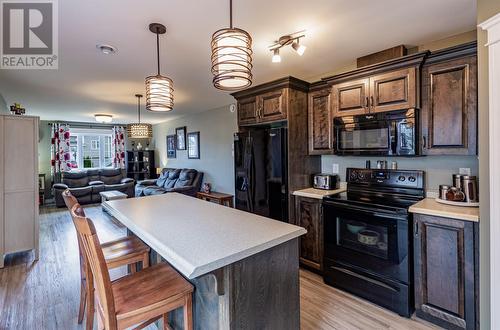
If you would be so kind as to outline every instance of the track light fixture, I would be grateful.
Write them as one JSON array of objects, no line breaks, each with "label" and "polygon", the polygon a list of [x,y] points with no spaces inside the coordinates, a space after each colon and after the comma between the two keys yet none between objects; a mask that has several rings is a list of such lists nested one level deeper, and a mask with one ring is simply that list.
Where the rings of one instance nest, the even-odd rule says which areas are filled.
[{"label": "track light fixture", "polygon": [[299,56],[303,55],[307,47],[300,43],[300,39],[306,36],[302,33],[305,31],[301,31],[292,34],[283,36],[278,39],[273,45],[269,46],[269,50],[273,52],[272,61],[273,63],[277,63],[281,62],[280,49],[286,46],[290,45],[293,49]]}]

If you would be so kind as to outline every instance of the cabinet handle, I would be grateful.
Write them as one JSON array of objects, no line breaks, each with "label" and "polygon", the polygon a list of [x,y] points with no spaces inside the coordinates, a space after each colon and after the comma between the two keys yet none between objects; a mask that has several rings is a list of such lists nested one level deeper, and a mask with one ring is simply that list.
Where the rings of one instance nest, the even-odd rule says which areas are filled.
[{"label": "cabinet handle", "polygon": [[365,101],[365,106],[363,107],[368,108],[369,106],[369,98],[370,97],[366,96]]},{"label": "cabinet handle", "polygon": [[427,146],[426,136],[424,135],[422,138],[422,147],[425,149]]},{"label": "cabinet handle", "polygon": [[371,102],[370,101],[371,105],[372,111],[375,105],[374,101],[374,97],[372,96],[370,96]]},{"label": "cabinet handle", "polygon": [[419,233],[418,232],[418,227],[419,229],[418,224],[418,223],[416,220],[414,223],[414,236],[417,237],[418,237]]}]

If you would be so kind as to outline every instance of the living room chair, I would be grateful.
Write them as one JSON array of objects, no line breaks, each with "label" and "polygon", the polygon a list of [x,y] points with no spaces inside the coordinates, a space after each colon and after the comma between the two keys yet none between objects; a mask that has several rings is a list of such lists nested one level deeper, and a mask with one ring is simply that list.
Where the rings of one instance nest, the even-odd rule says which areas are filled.
[{"label": "living room chair", "polygon": [[183,306],[184,329],[191,330],[193,326],[192,313],[192,298],[193,286],[169,265],[165,263],[159,263],[135,273],[127,275],[115,281],[111,281],[103,251],[94,226],[92,220],[81,215],[80,205],[76,204],[71,208],[71,214],[85,254],[88,261],[96,283],[97,297],[98,329],[125,329],[138,324],[137,329],[141,329],[163,317],[163,327],[168,330],[168,313]]},{"label": "living room chair", "polygon": [[[130,265],[130,269],[132,273],[136,272],[138,262],[142,262],[142,267],[145,268],[149,266],[149,254],[150,248],[135,236],[127,236],[122,238],[101,244],[105,261],[109,269]],[[79,235],[77,235],[80,261],[80,276],[81,280],[80,293],[80,302],[78,320],[79,325],[83,322],[85,311],[85,307],[87,307],[87,312],[86,329],[89,330],[93,329],[94,305],[94,290],[92,274],[84,253],[83,246]],[[71,192],[67,188],[62,194],[65,203],[69,212],[76,205],[80,206],[74,210],[79,217],[85,217],[85,212]]]}]

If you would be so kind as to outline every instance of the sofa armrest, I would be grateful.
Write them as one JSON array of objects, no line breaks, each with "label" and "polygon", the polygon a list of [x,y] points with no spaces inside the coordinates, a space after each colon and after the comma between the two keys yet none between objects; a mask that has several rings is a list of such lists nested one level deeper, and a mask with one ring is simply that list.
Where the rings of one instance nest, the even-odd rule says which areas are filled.
[{"label": "sofa armrest", "polygon": [[61,183],[57,183],[53,185],[53,188],[59,190],[65,190],[69,188],[66,184]]},{"label": "sofa armrest", "polygon": [[156,183],[156,179],[150,179],[146,180],[142,180],[137,182],[138,185],[147,186],[155,185]]},{"label": "sofa armrest", "polygon": [[91,186],[104,185],[104,182],[102,181],[97,180],[95,181],[90,181],[88,185]]},{"label": "sofa armrest", "polygon": [[130,178],[124,178],[119,182],[124,183],[133,183],[134,181],[134,179]]}]

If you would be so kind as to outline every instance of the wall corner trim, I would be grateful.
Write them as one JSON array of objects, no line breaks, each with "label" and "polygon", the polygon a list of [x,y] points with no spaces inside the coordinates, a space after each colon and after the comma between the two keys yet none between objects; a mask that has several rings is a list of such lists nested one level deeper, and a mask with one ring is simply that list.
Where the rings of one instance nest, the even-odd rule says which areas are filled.
[{"label": "wall corner trim", "polygon": [[500,41],[500,13],[498,13],[485,21],[479,24],[478,27],[489,32],[488,35],[488,40],[486,45],[484,46],[489,46]]}]

